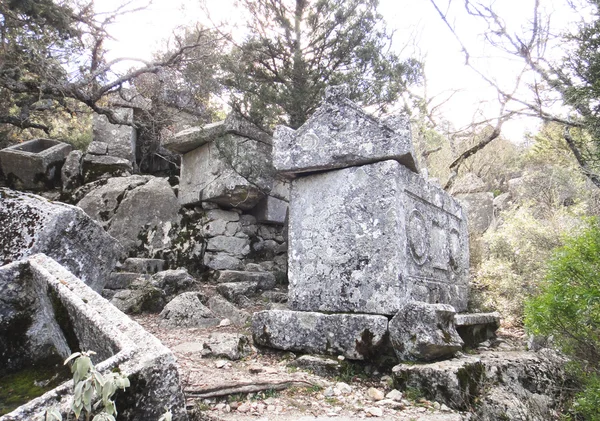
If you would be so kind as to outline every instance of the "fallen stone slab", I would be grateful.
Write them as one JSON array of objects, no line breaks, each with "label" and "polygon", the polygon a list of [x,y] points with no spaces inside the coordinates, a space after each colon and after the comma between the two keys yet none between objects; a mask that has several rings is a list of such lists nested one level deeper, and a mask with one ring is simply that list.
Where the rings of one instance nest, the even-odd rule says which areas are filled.
[{"label": "fallen stone slab", "polygon": [[172,297],[179,293],[190,289],[196,285],[196,279],[190,275],[186,269],[176,269],[174,270],[167,270],[158,272],[153,275],[150,280],[152,285],[164,291],[167,297]]},{"label": "fallen stone slab", "polygon": [[[13,286],[34,292],[28,296],[34,300],[20,301],[34,316],[32,337],[36,341],[48,340],[47,345],[53,347],[64,359],[77,349],[96,351],[92,359],[99,373],[106,373],[117,370],[129,378],[132,385],[119,395],[118,408],[120,418],[128,420],[157,420],[164,411],[165,406],[173,412],[173,420],[184,421],[188,419],[185,407],[185,400],[180,386],[176,360],[171,351],[140,326],[114,307],[56,262],[43,254],[37,254],[24,261],[16,262],[10,266],[21,266],[12,279]],[[43,420],[47,409],[55,406],[65,420],[70,412],[73,398],[73,381],[68,381],[0,418],[3,421],[18,421]],[[0,286],[0,295],[5,292]],[[5,296],[1,295],[0,300],[5,300]]]},{"label": "fallen stone slab", "polygon": [[0,188],[0,228],[0,263],[4,264],[22,259],[37,253],[45,253],[67,268],[96,291],[101,291],[108,279],[122,253],[122,249],[118,241],[107,233],[78,207],[49,201],[39,196]]},{"label": "fallen stone slab", "polygon": [[119,176],[129,175],[133,170],[131,163],[126,159],[113,156],[103,155],[97,155],[85,154],[82,163],[82,171],[84,182],[89,183],[97,180],[105,175],[114,177]]},{"label": "fallen stone slab", "polygon": [[149,275],[146,275],[135,272],[112,272],[110,275],[108,281],[103,288],[116,290],[121,289],[127,289],[136,281],[141,278],[145,280],[149,280]]},{"label": "fallen stone slab", "polygon": [[386,316],[355,314],[329,314],[280,310],[269,310],[255,313],[252,318],[252,332],[254,343],[258,345],[285,350],[319,354],[342,355],[349,359],[360,360],[368,359],[377,355],[384,345],[388,324]]},{"label": "fallen stone slab", "polygon": [[251,316],[248,312],[238,309],[236,306],[226,299],[218,295],[209,298],[207,305],[215,315],[222,319],[227,319],[237,326],[245,326],[248,321],[250,320]]},{"label": "fallen stone slab", "polygon": [[166,305],[160,314],[162,320],[161,324],[172,327],[209,327],[218,325],[221,320],[216,318],[213,312],[208,308],[202,304],[198,293],[194,292],[186,292],[177,296]]},{"label": "fallen stone slab", "polygon": [[[117,291],[112,297],[109,302],[125,314],[138,314],[144,312],[150,312],[154,313],[159,312],[164,308],[166,301],[163,291],[150,285],[147,281],[140,285],[130,285],[130,289],[122,289]],[[138,277],[136,280],[140,280]]]},{"label": "fallen stone slab", "polygon": [[154,274],[158,272],[163,271],[165,263],[163,259],[137,258],[127,258],[123,263],[122,270],[129,272],[135,272],[145,274]]},{"label": "fallen stone slab", "polygon": [[65,160],[73,148],[69,144],[52,139],[34,139],[0,150],[0,167],[9,184],[19,189],[36,190],[42,190],[60,185],[61,168]]},{"label": "fallen stone slab", "polygon": [[260,290],[258,286],[258,282],[254,281],[248,281],[244,282],[238,282],[222,283],[217,286],[217,291],[225,298],[230,301],[235,303],[239,303],[242,297],[250,297],[256,295]]},{"label": "fallen stone slab", "polygon": [[338,375],[341,370],[341,366],[339,360],[322,356],[308,355],[303,355],[287,363],[288,367],[292,367],[302,369],[313,373],[320,376],[331,377]]},{"label": "fallen stone slab", "polygon": [[386,124],[378,119],[365,113],[360,107],[347,99],[337,86],[328,90],[325,101],[299,129],[295,130],[282,126],[276,128],[273,140],[273,165],[282,174],[291,176],[303,173],[336,169],[362,165],[385,160],[395,160],[413,171],[417,171],[411,137],[410,123],[407,117],[401,118],[402,122],[397,121],[393,124]]},{"label": "fallen stone slab", "polygon": [[61,181],[63,190],[68,192],[72,191],[81,185],[83,181],[82,174],[82,164],[81,164],[83,153],[78,150],[73,150],[67,156],[61,170]]},{"label": "fallen stone slab", "polygon": [[519,351],[486,351],[476,355],[466,355],[449,360],[423,364],[399,364],[392,369],[394,387],[402,391],[409,389],[418,391],[424,398],[445,404],[453,409],[474,412],[478,420],[493,421],[503,419],[518,420],[524,414],[528,414],[528,419],[539,421],[553,419],[552,412],[559,405],[568,377],[565,371],[566,359],[549,349],[538,353]]},{"label": "fallen stone slab", "polygon": [[496,312],[492,313],[474,313],[456,314],[454,318],[456,329],[466,346],[473,347],[477,346],[478,344],[496,337],[496,332],[500,326],[500,317],[499,313]]},{"label": "fallen stone slab", "polygon": [[96,141],[92,141],[88,146],[87,150],[86,151],[87,154],[96,155],[108,155],[108,144],[104,142]]},{"label": "fallen stone slab", "polygon": [[455,353],[462,349],[463,343],[455,328],[454,323],[455,310],[452,306],[443,304],[432,304],[417,302],[406,302],[389,322],[389,330],[390,340],[395,353],[400,361],[427,361],[450,357]]},{"label": "fallen stone slab", "polygon": [[225,358],[234,361],[242,359],[251,352],[250,345],[248,337],[239,333],[221,333],[217,332],[209,335],[194,342],[187,342],[179,345],[173,348],[175,352],[187,354],[199,354],[203,357],[220,358]]},{"label": "fallen stone slab", "polygon": [[224,270],[219,272],[218,283],[252,282],[256,282],[257,288],[264,290],[269,290],[274,288],[276,284],[276,279],[273,273],[269,272],[254,272],[244,271]]},{"label": "fallen stone slab", "polygon": [[302,311],[346,312],[394,315],[406,300],[449,304],[459,311],[467,310],[469,259],[467,221],[461,205],[440,188],[428,183],[421,177],[395,161],[385,161],[378,163],[332,171],[294,179],[292,183],[288,232],[289,250],[288,260],[289,294],[290,309]]}]

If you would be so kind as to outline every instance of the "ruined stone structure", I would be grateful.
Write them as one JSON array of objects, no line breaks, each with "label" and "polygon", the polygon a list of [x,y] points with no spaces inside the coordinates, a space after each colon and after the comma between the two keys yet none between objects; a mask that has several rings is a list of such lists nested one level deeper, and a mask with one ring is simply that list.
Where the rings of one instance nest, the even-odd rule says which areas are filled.
[{"label": "ruined stone structure", "polygon": [[[325,102],[305,124],[296,131],[283,127],[277,129],[274,139],[274,167],[293,179],[290,202],[288,264],[290,312],[262,312],[253,317],[253,332],[256,343],[283,349],[308,351],[315,348],[302,332],[308,329],[322,336],[323,345],[318,352],[344,354],[351,358],[362,359],[374,354],[382,343],[378,323],[369,320],[367,315],[393,316],[400,310],[410,308],[412,318],[426,320],[433,330],[443,330],[439,335],[432,334],[428,337],[436,342],[431,354],[426,349],[410,354],[411,358],[437,358],[460,349],[462,342],[454,330],[453,312],[466,310],[468,295],[468,239],[466,218],[461,205],[441,189],[428,183],[417,174],[408,121],[400,119],[384,122],[368,115],[336,90],[330,90]],[[333,345],[329,339],[335,337],[340,322],[316,322],[343,316],[345,328],[353,339],[345,350]],[[439,304],[447,304],[442,311],[428,308]],[[415,324],[404,328],[414,332],[420,327]],[[421,306],[406,306],[411,301],[423,302]],[[408,354],[397,349],[398,357],[405,358]]]}]

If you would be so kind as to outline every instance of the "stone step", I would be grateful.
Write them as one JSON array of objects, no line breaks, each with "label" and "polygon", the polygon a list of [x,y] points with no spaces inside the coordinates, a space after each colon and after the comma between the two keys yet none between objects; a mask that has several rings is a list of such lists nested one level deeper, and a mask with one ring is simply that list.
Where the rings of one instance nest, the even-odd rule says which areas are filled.
[{"label": "stone step", "polygon": [[269,290],[274,288],[276,284],[276,279],[273,273],[267,272],[253,272],[247,271],[225,270],[221,270],[216,281],[220,284],[226,283],[255,282],[260,290]]},{"label": "stone step", "polygon": [[153,274],[164,270],[165,264],[164,260],[160,259],[138,258],[127,258],[123,264],[121,270],[125,272],[133,272],[145,274]]}]

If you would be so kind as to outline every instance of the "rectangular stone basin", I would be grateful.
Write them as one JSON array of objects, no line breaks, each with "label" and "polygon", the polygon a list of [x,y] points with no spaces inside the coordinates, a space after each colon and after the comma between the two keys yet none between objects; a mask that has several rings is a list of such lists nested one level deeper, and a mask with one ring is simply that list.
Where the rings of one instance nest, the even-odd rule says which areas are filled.
[{"label": "rectangular stone basin", "polygon": [[60,169],[67,156],[72,150],[72,146],[63,142],[57,140],[40,138],[25,142],[0,150],[0,166],[5,176],[13,187],[33,190],[37,190],[52,187],[58,183],[60,178]]},{"label": "rectangular stone basin", "polygon": [[[157,420],[167,406],[174,414],[173,420],[186,420],[185,403],[173,354],[153,336],[95,292],[55,261],[43,254],[37,254],[29,258],[0,267],[0,377],[6,372],[18,370],[56,353],[63,359],[75,351],[96,351],[92,359],[101,373],[117,369],[129,377],[131,387],[116,394],[116,406],[121,420]],[[1,417],[0,421],[31,420],[43,420],[47,408],[54,406],[60,408],[65,420],[72,401],[73,381],[69,380]]]}]

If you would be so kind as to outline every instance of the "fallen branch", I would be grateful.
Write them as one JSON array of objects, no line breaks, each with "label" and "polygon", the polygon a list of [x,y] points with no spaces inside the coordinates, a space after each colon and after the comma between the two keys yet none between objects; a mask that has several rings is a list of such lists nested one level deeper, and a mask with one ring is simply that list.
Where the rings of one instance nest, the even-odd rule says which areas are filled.
[{"label": "fallen branch", "polygon": [[202,390],[184,389],[184,393],[187,397],[202,398],[208,398],[224,396],[239,393],[254,393],[267,390],[284,390],[291,387],[298,386],[302,386],[307,387],[317,385],[308,381],[294,380],[289,381],[269,382],[238,384],[229,384],[213,387],[209,389]]}]

